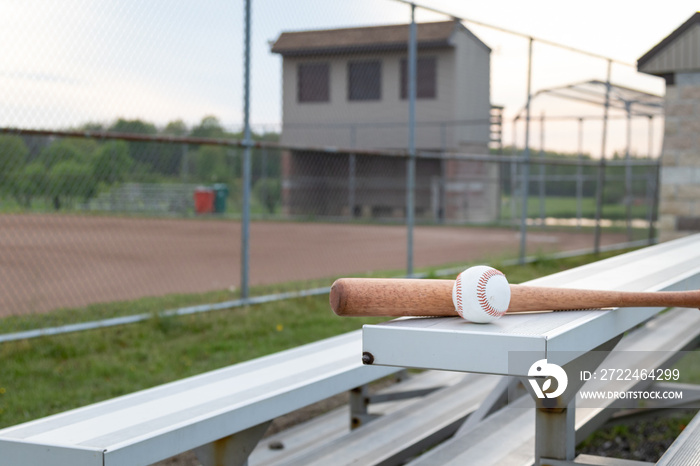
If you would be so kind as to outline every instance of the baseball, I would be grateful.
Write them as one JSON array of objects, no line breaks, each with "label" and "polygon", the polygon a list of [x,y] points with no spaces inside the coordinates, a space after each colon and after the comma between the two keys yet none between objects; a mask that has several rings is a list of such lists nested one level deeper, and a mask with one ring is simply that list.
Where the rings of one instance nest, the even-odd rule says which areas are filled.
[{"label": "baseball", "polygon": [[457,276],[452,291],[452,299],[457,312],[462,318],[475,323],[487,323],[495,321],[503,315],[509,307],[511,294],[510,287],[504,274],[496,269],[486,266],[476,266],[467,269]]}]

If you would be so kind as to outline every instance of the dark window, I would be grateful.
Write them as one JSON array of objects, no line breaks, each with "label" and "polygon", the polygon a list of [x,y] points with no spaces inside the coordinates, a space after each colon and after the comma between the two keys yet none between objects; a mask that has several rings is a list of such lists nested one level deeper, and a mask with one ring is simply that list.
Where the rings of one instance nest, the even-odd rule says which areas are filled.
[{"label": "dark window", "polygon": [[348,65],[348,99],[352,101],[355,100],[381,100],[381,61],[362,61],[360,62],[350,62]]},{"label": "dark window", "polygon": [[298,102],[329,102],[329,63],[303,63],[298,65]]},{"label": "dark window", "polygon": [[[436,99],[436,57],[421,57],[417,59],[416,80],[416,98],[431,99]],[[408,99],[408,64],[407,59],[402,59],[400,67],[401,81],[400,85],[401,91],[401,99]]]}]

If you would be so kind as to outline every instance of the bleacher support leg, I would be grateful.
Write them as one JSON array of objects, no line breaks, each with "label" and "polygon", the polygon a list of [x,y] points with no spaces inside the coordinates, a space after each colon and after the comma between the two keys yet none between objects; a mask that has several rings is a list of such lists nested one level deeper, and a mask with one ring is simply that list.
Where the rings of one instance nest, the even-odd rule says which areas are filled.
[{"label": "bleacher support leg", "polygon": [[349,401],[350,411],[350,428],[355,429],[362,426],[377,416],[371,416],[368,412],[369,398],[369,385],[365,384],[350,391]]},{"label": "bleacher support leg", "polygon": [[572,399],[566,407],[562,408],[536,408],[536,449],[535,456],[540,461],[536,464],[547,464],[547,459],[559,459],[573,461],[575,457],[575,399]]},{"label": "bleacher support leg", "polygon": [[[575,423],[575,404],[576,394],[586,381],[571,375],[578,374],[583,370],[594,371],[621,339],[621,335],[600,345],[563,366],[566,373],[570,374],[565,392],[557,398],[538,398],[532,389],[528,389],[536,403],[535,432],[535,465],[566,464],[561,462],[573,461],[575,457],[576,434]],[[529,379],[523,379],[523,386],[530,387]]]}]

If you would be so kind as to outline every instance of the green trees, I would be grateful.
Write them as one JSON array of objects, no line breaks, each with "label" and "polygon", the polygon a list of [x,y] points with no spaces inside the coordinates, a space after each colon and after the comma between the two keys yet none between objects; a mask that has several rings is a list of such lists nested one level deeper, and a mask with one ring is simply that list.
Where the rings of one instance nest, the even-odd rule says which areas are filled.
[{"label": "green trees", "polygon": [[[231,201],[235,204],[239,189],[242,169],[242,149],[220,145],[188,144],[168,142],[129,141],[116,139],[48,137],[0,134],[0,206],[7,198],[26,209],[35,208],[64,209],[89,200],[112,189],[121,183],[200,183],[205,184],[228,183],[231,194]],[[81,131],[205,138],[203,139],[241,139],[241,134],[228,132],[215,116],[206,116],[196,125],[189,128],[183,120],[174,120],[159,128],[154,124],[138,119],[119,119],[108,125],[89,123],[74,129]],[[281,156],[271,151],[256,151],[253,156],[253,183],[263,180],[254,191],[260,205],[272,212],[279,201],[279,183]],[[256,140],[277,140],[278,134],[253,135]]]},{"label": "green trees", "polygon": [[76,199],[82,199],[87,200],[95,195],[97,183],[92,175],[91,168],[88,164],[80,162],[76,160],[66,160],[54,164],[48,172],[47,179],[48,193],[52,200],[55,211],[62,207],[62,200],[67,199],[72,201]]},{"label": "green trees", "polygon": [[226,133],[217,117],[210,115],[204,117],[200,123],[192,129],[191,134],[192,137],[203,138],[223,138],[227,137]]},{"label": "green trees", "polygon": [[4,194],[8,194],[16,198],[22,205],[26,205],[27,201],[25,195],[27,188],[26,183],[22,183],[23,179],[22,175],[25,169],[29,151],[26,145],[21,137],[12,135],[2,135],[0,138],[0,193]]},{"label": "green trees", "polygon": [[72,202],[79,199],[87,200],[96,194],[97,182],[93,172],[93,162],[99,146],[95,141],[83,139],[60,139],[52,142],[41,149],[35,160],[25,166],[22,172],[17,174],[16,178],[17,194],[22,200],[21,204],[29,208],[33,197],[43,197],[50,201],[55,210],[59,210],[67,201]]},{"label": "green trees", "polygon": [[100,146],[91,162],[92,172],[95,179],[98,183],[112,184],[126,181],[131,170],[134,164],[134,160],[129,154],[129,148],[127,143],[123,141],[109,141]]},{"label": "green trees", "polygon": [[11,173],[23,167],[27,159],[29,151],[26,145],[21,137],[13,135],[2,135],[0,138],[0,154],[2,155],[0,158],[0,175]]},{"label": "green trees", "polygon": [[260,178],[255,184],[253,188],[253,194],[265,209],[267,213],[275,213],[275,210],[281,201],[281,182],[279,179],[267,178]]},{"label": "green trees", "polygon": [[13,194],[20,204],[26,208],[30,208],[32,198],[47,191],[48,179],[45,166],[38,162],[34,162],[27,165],[13,177]]},{"label": "green trees", "polygon": [[198,179],[210,183],[226,182],[231,180],[231,170],[227,169],[226,156],[226,148],[218,146],[201,146],[196,152],[194,158],[196,162],[196,174]]},{"label": "green trees", "polygon": [[57,139],[43,146],[36,154],[31,154],[27,145],[20,136],[0,135],[0,159],[2,166],[0,181],[0,194],[11,195],[23,208],[30,208],[34,198],[44,198],[58,211],[67,202],[71,203],[77,200],[86,201],[96,195],[100,183],[110,184],[124,180],[132,164],[132,160],[128,153],[126,143],[119,141],[100,144],[94,140],[84,139]]}]

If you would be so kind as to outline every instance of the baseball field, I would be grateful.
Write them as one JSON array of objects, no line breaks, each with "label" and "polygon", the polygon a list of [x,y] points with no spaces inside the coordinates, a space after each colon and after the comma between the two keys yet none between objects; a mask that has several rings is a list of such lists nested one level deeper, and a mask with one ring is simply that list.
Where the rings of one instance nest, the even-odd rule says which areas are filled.
[{"label": "baseball field", "polygon": [[[240,287],[241,227],[239,222],[219,219],[157,219],[67,215],[7,214],[0,216],[0,316],[47,312],[59,308],[177,293],[194,293]],[[260,221],[250,224],[250,284],[259,285],[327,278],[330,284],[332,277],[370,272],[406,270],[406,227],[399,225],[379,225]],[[518,231],[510,229],[433,226],[417,226],[414,233],[415,267],[430,267],[476,260],[493,260],[517,256],[519,241]],[[592,247],[592,234],[583,232],[538,230],[534,227],[528,234],[528,254],[588,248]],[[623,233],[603,235],[603,244],[624,242]]]}]

